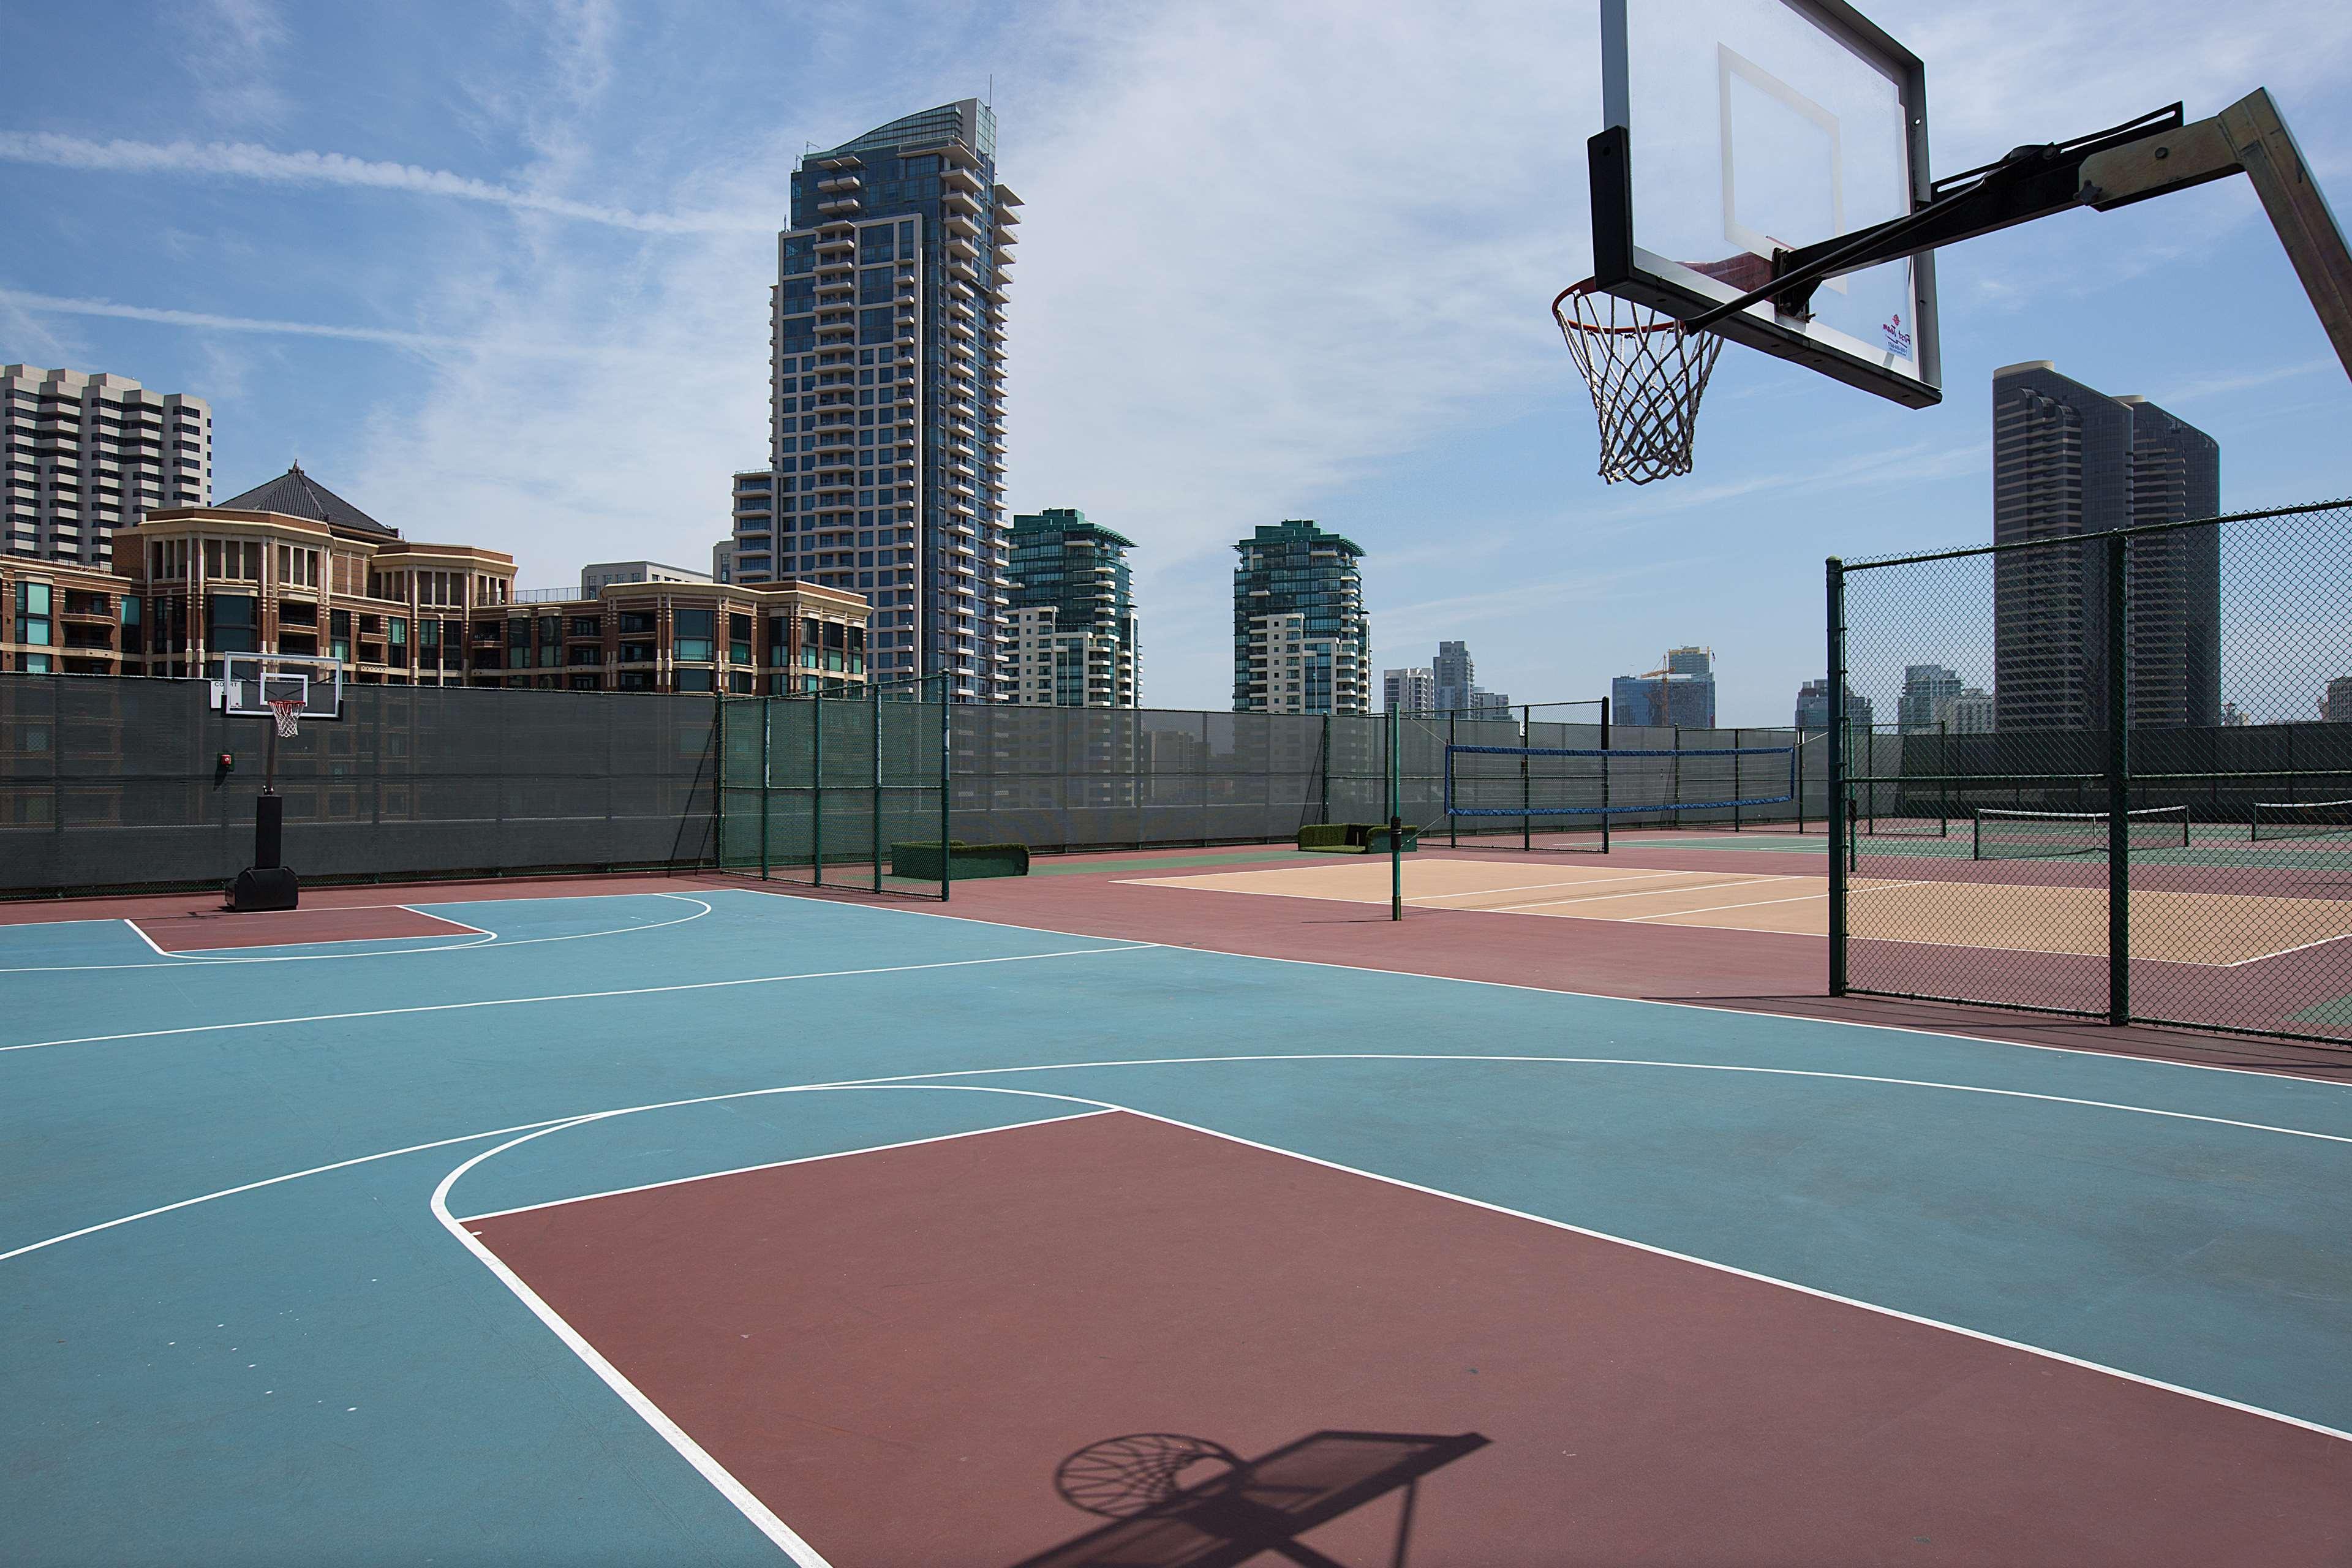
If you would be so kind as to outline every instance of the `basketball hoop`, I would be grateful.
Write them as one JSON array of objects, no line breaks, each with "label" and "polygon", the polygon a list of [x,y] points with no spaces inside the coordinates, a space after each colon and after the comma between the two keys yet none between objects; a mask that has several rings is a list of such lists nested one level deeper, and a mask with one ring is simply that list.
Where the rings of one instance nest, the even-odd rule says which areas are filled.
[{"label": "basketball hoop", "polygon": [[307,698],[300,696],[269,699],[267,703],[275,719],[276,733],[279,738],[293,738],[298,734],[299,720],[306,705]]},{"label": "basketball hoop", "polygon": [[1673,317],[1602,291],[1590,279],[1562,291],[1553,301],[1552,312],[1588,385],[1597,415],[1601,448],[1600,475],[1605,481],[1642,483],[1692,472],[1696,418],[1704,390],[1724,340],[1713,332],[1692,332]]}]

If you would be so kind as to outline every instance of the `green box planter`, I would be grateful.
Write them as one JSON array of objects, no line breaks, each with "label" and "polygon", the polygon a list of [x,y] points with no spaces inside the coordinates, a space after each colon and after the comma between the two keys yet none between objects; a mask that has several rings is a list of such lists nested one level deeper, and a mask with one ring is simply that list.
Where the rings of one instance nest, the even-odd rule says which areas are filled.
[{"label": "green box planter", "polygon": [[[1390,852],[1390,831],[1386,824],[1328,824],[1301,826],[1297,836],[1297,848],[1306,851],[1356,854]],[[1410,853],[1417,849],[1418,828],[1407,826],[1403,830],[1402,851]]]},{"label": "green box planter", "polygon": [[[986,878],[1026,876],[1029,868],[1029,851],[1024,844],[975,845],[951,840],[950,846],[951,879],[959,881]],[[891,875],[913,879],[940,880],[942,871],[939,843],[931,842],[892,843],[890,856]]]}]

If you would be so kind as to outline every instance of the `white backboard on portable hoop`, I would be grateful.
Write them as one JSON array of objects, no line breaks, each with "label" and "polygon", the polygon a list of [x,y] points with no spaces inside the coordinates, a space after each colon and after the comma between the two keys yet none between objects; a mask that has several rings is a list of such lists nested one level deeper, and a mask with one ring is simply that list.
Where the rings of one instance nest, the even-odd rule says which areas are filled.
[{"label": "white backboard on portable hoop", "polygon": [[228,654],[216,656],[211,694],[212,706],[231,715],[275,717],[268,702],[274,698],[299,696],[303,699],[302,720],[340,720],[342,716],[341,664],[333,658],[290,655]]},{"label": "white backboard on portable hoop", "polygon": [[[1841,0],[1601,0],[1603,122],[1625,132],[1622,160],[1597,139],[1592,158],[1594,276],[1602,289],[1685,320],[1768,283],[1773,251],[1814,244],[1910,214],[1929,187],[1924,68],[1918,58]],[[1715,325],[1719,334],[1914,407],[1941,400],[1933,258],[1925,253],[1826,279],[1811,295],[1810,317],[1784,314],[1763,301]]]}]

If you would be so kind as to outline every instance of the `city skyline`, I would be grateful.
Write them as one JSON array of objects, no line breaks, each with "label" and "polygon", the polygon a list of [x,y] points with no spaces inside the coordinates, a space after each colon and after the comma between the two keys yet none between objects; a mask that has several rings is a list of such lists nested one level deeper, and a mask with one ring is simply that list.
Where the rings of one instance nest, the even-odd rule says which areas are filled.
[{"label": "city skyline", "polygon": [[[1591,405],[1539,304],[1585,271],[1582,139],[1598,123],[1590,13],[1412,19],[1346,38],[1344,70],[1291,69],[1332,47],[1331,17],[1311,6],[1046,36],[1013,14],[928,20],[925,51],[898,47],[908,17],[887,8],[843,23],[839,56],[732,48],[710,19],[613,16],[595,30],[448,7],[409,13],[282,12],[248,39],[198,3],[148,28],[124,15],[26,13],[16,35],[45,68],[18,84],[0,140],[0,187],[23,226],[0,285],[0,359],[112,373],[212,401],[224,473],[272,474],[298,455],[389,513],[453,509],[548,586],[592,559],[700,560],[728,524],[720,478],[757,460],[771,391],[762,342],[792,167],[849,131],[992,88],[1026,221],[1005,490],[1013,510],[1076,496],[1139,541],[1158,700],[1222,708],[1229,541],[1264,517],[1325,516],[1366,545],[1378,666],[1405,665],[1469,626],[1492,684],[1538,700],[1599,694],[1629,647],[1662,644],[1696,613],[1724,658],[1723,718],[1773,722],[1819,662],[1820,559],[1982,541],[1990,411],[1970,396],[1913,415],[1735,349],[1717,369],[1690,481],[1616,495],[1590,474]],[[2134,386],[2230,445],[2229,505],[2328,494],[2330,444],[2352,404],[2244,183],[2228,182],[2082,224],[2036,225],[1941,257],[1948,382],[1962,387],[2018,359],[2052,356],[2095,385]],[[1873,16],[1915,44],[1936,35],[1937,172],[2135,112],[2185,5],[2037,16],[2049,47],[2013,60],[1995,21],[1898,0]],[[2255,4],[2232,16],[2324,178],[2337,177],[2352,132],[2352,17]],[[1438,210],[1381,199],[1397,184],[1431,189],[1461,153],[1405,126],[1365,124],[1352,140],[1292,135],[1388,95],[1466,108],[1488,162]],[[2245,90],[2245,54],[2167,64],[2171,91],[2207,110]],[[310,95],[358,55],[419,87],[415,93]],[[443,78],[444,48],[517,85],[495,98]],[[1289,266],[1225,265],[1233,232]],[[1284,93],[1223,91],[1236,73],[1290,83]],[[1182,138],[1155,130],[1171,103],[1194,105]],[[1532,213],[1526,188],[1561,195]]]}]

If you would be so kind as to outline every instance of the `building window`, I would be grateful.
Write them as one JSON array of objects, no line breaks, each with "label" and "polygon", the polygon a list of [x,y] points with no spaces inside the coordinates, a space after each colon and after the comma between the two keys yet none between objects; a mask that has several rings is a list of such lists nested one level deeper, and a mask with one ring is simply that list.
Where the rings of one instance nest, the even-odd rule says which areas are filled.
[{"label": "building window", "polygon": [[689,609],[681,607],[674,612],[675,632],[675,657],[681,661],[708,662],[714,658],[715,612],[709,608]]},{"label": "building window", "polygon": [[713,671],[708,668],[679,668],[675,673],[675,689],[682,693],[708,693],[713,690]]},{"label": "building window", "polygon": [[207,595],[207,646],[212,653],[239,653],[257,651],[255,597],[244,595],[215,594]]},{"label": "building window", "polygon": [[[52,605],[52,590],[50,584],[38,583],[20,583],[16,592],[17,641],[34,646],[49,646],[52,642],[50,614]],[[26,668],[32,669],[30,658],[37,656],[28,656]]]},{"label": "building window", "polygon": [[391,647],[404,649],[407,643],[408,623],[405,617],[395,616],[387,618],[387,640]]},{"label": "building window", "polygon": [[601,636],[601,626],[598,616],[574,616],[570,619],[570,636],[573,637],[595,637]]}]

